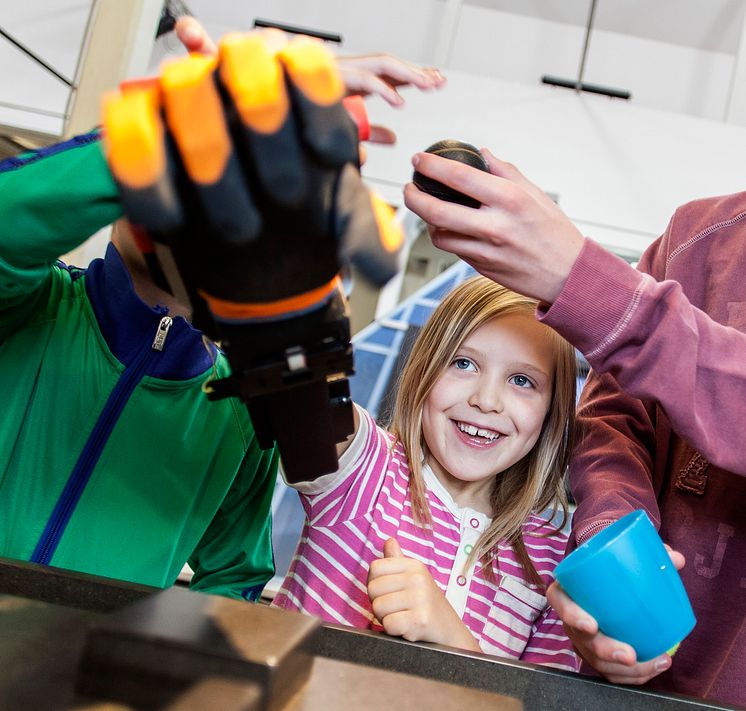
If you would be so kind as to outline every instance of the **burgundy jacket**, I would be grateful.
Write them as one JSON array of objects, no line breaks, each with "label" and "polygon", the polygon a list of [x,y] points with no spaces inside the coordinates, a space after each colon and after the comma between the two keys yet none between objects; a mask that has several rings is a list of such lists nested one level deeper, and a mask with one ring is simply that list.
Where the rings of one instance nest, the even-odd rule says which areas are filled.
[{"label": "burgundy jacket", "polygon": [[681,573],[699,623],[674,656],[672,668],[648,683],[650,687],[746,706],[746,408],[746,193],[691,202],[676,211],[664,235],[647,249],[636,272],[588,240],[560,295],[550,309],[538,311],[540,319],[563,334],[586,355],[593,368],[580,403],[580,423],[584,433],[570,468],[570,485],[578,506],[573,519],[573,540],[578,544],[634,508],[644,508],[658,525],[664,541],[685,555],[687,562]]}]

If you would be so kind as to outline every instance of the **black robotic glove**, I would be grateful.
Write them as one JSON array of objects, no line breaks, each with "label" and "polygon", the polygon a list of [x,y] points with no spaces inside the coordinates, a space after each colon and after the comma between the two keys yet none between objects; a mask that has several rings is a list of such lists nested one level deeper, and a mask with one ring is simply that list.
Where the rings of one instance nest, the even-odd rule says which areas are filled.
[{"label": "black robotic glove", "polygon": [[156,245],[148,258],[155,276],[162,271],[172,293],[192,306],[194,324],[222,345],[232,367],[232,377],[214,382],[211,397],[239,396],[247,404],[262,447],[278,441],[286,476],[291,480],[309,479],[337,468],[335,444],[352,431],[352,413],[346,376],[353,372],[346,302],[340,290],[339,268],[350,261],[373,282],[382,284],[395,274],[402,235],[390,208],[364,187],[359,172],[357,127],[343,107],[344,88],[331,53],[320,42],[303,37],[278,43],[278,34],[227,35],[216,58],[193,55],[168,64],[155,82],[131,85],[104,102],[104,126],[109,163],[130,222],[146,231]]}]

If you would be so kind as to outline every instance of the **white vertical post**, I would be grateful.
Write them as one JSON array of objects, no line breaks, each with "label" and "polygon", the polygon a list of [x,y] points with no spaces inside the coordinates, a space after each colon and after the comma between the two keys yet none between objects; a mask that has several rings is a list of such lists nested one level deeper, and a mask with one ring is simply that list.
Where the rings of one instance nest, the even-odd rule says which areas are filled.
[{"label": "white vertical post", "polygon": [[731,78],[730,89],[725,112],[724,121],[731,124],[746,125],[746,12],[742,19],[740,36],[738,48],[735,56]]},{"label": "white vertical post", "polygon": [[434,50],[433,59],[433,65],[440,68],[446,68],[450,61],[454,38],[458,29],[459,16],[463,5],[463,0],[445,0],[445,5],[440,25],[440,29]]},{"label": "white vertical post", "polygon": [[[77,88],[72,90],[68,104],[63,134],[65,138],[90,130],[100,123],[100,104],[102,93],[115,88],[122,79],[142,74],[148,66],[163,5],[163,0],[93,0],[87,28],[78,61],[74,83]],[[95,257],[103,256],[111,229],[105,228],[76,249],[61,258],[68,264],[85,266]]]},{"label": "white vertical post", "polygon": [[94,0],[76,72],[75,82],[76,88],[71,92],[63,133],[65,137],[88,131],[100,122],[100,101],[103,93],[116,88],[121,79],[143,73],[148,65],[164,0]]}]

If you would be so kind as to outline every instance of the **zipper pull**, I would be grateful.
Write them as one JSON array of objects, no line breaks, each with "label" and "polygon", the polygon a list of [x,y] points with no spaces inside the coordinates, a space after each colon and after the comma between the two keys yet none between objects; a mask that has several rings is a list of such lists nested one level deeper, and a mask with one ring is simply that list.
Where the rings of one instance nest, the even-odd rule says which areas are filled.
[{"label": "zipper pull", "polygon": [[173,321],[171,317],[165,316],[160,320],[154,340],[151,346],[153,350],[162,351],[164,347],[165,341]]}]

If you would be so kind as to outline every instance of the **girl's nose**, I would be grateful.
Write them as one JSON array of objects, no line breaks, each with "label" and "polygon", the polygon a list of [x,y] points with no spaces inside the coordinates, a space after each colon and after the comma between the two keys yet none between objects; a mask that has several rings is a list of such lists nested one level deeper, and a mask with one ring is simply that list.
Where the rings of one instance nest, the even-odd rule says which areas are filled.
[{"label": "girl's nose", "polygon": [[489,385],[485,383],[477,383],[471,393],[468,401],[470,405],[479,409],[484,412],[502,412],[504,407],[502,395],[499,388],[493,384]]}]

